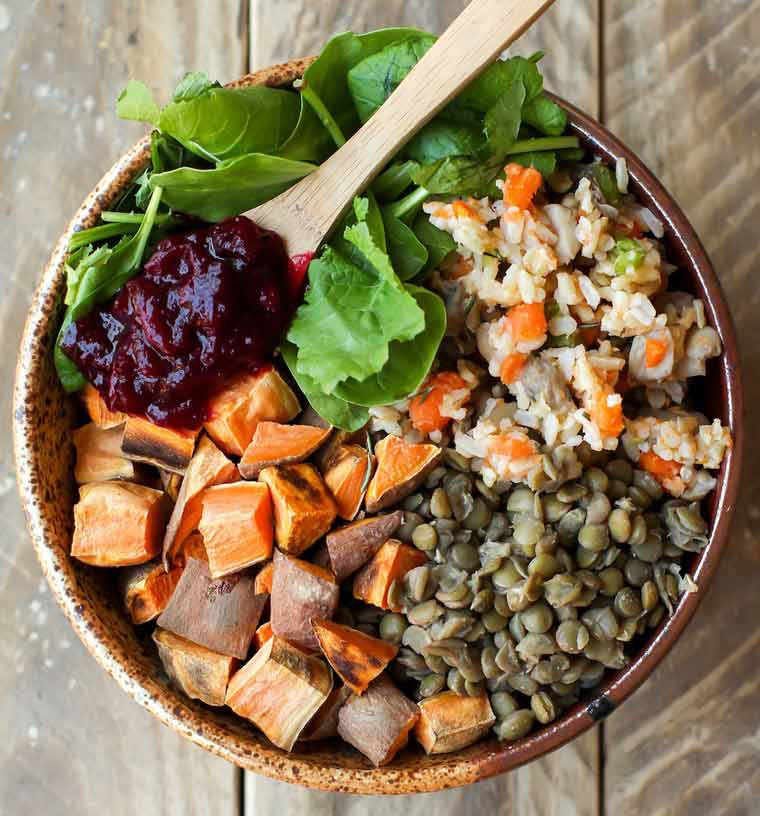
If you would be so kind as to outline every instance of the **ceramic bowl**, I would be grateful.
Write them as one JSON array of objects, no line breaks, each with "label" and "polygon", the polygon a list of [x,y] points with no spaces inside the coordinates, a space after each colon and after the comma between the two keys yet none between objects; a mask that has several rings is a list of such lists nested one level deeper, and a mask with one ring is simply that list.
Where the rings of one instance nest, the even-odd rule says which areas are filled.
[{"label": "ceramic bowl", "polygon": [[[627,158],[633,191],[665,224],[668,249],[686,285],[705,302],[708,320],[719,332],[726,352],[712,363],[701,394],[706,411],[731,429],[736,445],[726,458],[708,509],[711,523],[710,544],[695,559],[691,570],[699,592],[683,596],[673,616],[662,623],[625,669],[609,674],[597,690],[553,723],[512,744],[502,744],[490,738],[458,753],[428,757],[412,744],[389,765],[375,770],[354,750],[338,741],[301,748],[289,754],[274,747],[245,721],[188,699],[168,684],[149,638],[130,624],[112,590],[112,574],[68,559],[75,488],[72,474],[73,454],[70,433],[76,412],[73,400],[65,396],[56,379],[51,353],[61,314],[66,246],[73,231],[94,225],[99,215],[142,168],[148,157],[148,142],[145,138],[117,161],[88,196],[55,247],[33,301],[20,348],[15,386],[14,429],[18,479],[33,544],[54,596],[89,651],[129,694],[169,727],[209,751],[251,771],[285,781],[328,790],[368,794],[423,792],[468,784],[513,769],[568,742],[608,715],[650,675],[684,630],[710,583],[727,540],[738,489],[742,443],[742,395],[736,339],[726,302],[710,262],[696,234],[673,199],[633,153],[595,121],[564,102],[573,130],[588,148],[611,163],[619,156]],[[246,76],[234,84],[285,85],[301,75],[310,61],[297,60]]]}]

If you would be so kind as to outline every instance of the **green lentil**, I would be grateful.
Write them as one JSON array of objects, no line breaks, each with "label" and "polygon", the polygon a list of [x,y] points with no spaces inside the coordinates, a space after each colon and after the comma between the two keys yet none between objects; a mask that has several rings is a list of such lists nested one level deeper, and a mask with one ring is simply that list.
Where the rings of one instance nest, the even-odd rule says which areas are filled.
[{"label": "green lentil", "polygon": [[536,555],[528,564],[528,574],[536,573],[547,579],[550,578],[562,569],[562,568],[557,558],[550,554],[541,553]]},{"label": "green lentil", "polygon": [[467,543],[456,543],[451,550],[451,559],[458,568],[471,572],[480,566],[480,559],[478,551],[476,547]]},{"label": "green lentil", "polygon": [[624,584],[624,575],[620,569],[613,567],[609,567],[599,571],[599,579],[601,583],[600,591],[604,596],[613,597],[620,591]]},{"label": "green lentil", "polygon": [[588,493],[588,490],[586,486],[576,482],[568,483],[559,488],[556,494],[558,500],[567,504],[571,504],[576,502]]},{"label": "green lentil", "polygon": [[607,465],[605,469],[607,475],[612,479],[622,482],[626,485],[633,483],[634,470],[632,466],[628,461],[621,459],[612,459]]},{"label": "green lentil", "polygon": [[465,688],[465,682],[464,678],[457,668],[451,668],[447,674],[446,681],[448,688],[458,694],[463,695],[466,693]]},{"label": "green lentil", "polygon": [[506,595],[500,594],[495,594],[494,596],[493,607],[496,612],[506,620],[511,617],[512,613],[511,609],[509,607]]},{"label": "green lentil", "polygon": [[518,487],[512,490],[508,498],[506,508],[509,513],[533,513],[535,505],[534,493],[528,487]]},{"label": "green lentil", "polygon": [[555,494],[548,494],[543,497],[542,501],[544,517],[546,521],[552,524],[558,522],[569,509],[568,504],[559,500]]},{"label": "green lentil", "polygon": [[512,561],[506,561],[502,567],[493,574],[491,579],[494,586],[497,590],[505,591],[518,583],[522,579]]},{"label": "green lentil", "polygon": [[447,677],[441,674],[432,673],[421,679],[419,687],[419,696],[422,698],[427,698],[435,695],[441,692],[446,686]]},{"label": "green lentil", "polygon": [[580,530],[578,534],[578,543],[585,549],[597,553],[609,546],[609,530],[605,524],[587,522]]},{"label": "green lentil", "polygon": [[652,503],[652,498],[646,491],[634,484],[628,487],[627,493],[636,506],[644,510],[648,509]]},{"label": "green lentil", "polygon": [[451,518],[452,511],[448,496],[443,488],[437,487],[433,492],[430,499],[430,511],[433,516],[437,518]]},{"label": "green lentil", "polygon": [[501,615],[494,609],[485,613],[482,617],[482,621],[487,631],[493,633],[503,629],[507,624],[507,618]]},{"label": "green lentil", "polygon": [[406,618],[402,615],[398,613],[387,613],[381,619],[379,625],[379,633],[381,638],[386,641],[396,644],[400,644],[404,633],[408,625]]},{"label": "green lentil", "polygon": [[515,741],[527,735],[532,728],[535,719],[535,715],[532,710],[523,709],[519,709],[498,722],[494,727],[494,731],[498,739],[502,741]]},{"label": "green lentil", "polygon": [[640,593],[642,606],[645,611],[651,611],[657,604],[659,600],[659,595],[656,584],[653,581],[649,580],[642,585]]},{"label": "green lentil", "polygon": [[629,546],[633,547],[643,543],[647,535],[648,530],[644,518],[640,515],[636,515],[633,520],[631,533],[628,540]]},{"label": "green lentil", "polygon": [[519,709],[519,706],[513,695],[505,691],[490,694],[490,703],[495,716],[499,720],[503,720],[511,714]]},{"label": "green lentil", "polygon": [[615,542],[620,543],[625,543],[631,536],[632,527],[629,514],[623,508],[614,508],[611,512],[608,519],[608,526],[610,535]]},{"label": "green lentil", "polygon": [[547,724],[551,722],[556,718],[557,714],[556,708],[552,699],[546,692],[541,691],[531,696],[530,704],[533,712],[537,720],[543,724]]},{"label": "green lentil", "polygon": [[648,534],[643,542],[639,544],[631,546],[631,552],[639,559],[650,563],[654,563],[662,557],[663,551],[663,546],[662,541],[658,535],[652,532]]},{"label": "green lentil", "polygon": [[591,467],[583,475],[583,482],[591,491],[596,492],[605,493],[609,484],[609,477],[604,471],[596,467]]},{"label": "green lentil", "polygon": [[571,654],[577,654],[581,653],[588,643],[590,635],[588,630],[584,624],[576,620],[565,620],[557,628],[555,635],[558,646],[564,652]]},{"label": "green lentil", "polygon": [[546,632],[551,628],[554,617],[551,609],[545,602],[539,601],[518,614],[520,621],[528,632],[537,633],[541,634]]},{"label": "green lentil", "polygon": [[629,585],[640,588],[648,581],[652,578],[653,572],[651,564],[631,557],[625,564],[624,571],[626,581]]},{"label": "green lentil", "polygon": [[643,490],[655,501],[661,499],[663,495],[663,490],[661,486],[654,476],[646,471],[636,469],[633,475],[633,484]]},{"label": "green lentil", "polygon": [[611,479],[608,486],[607,493],[611,500],[616,501],[624,498],[628,492],[628,485],[623,481],[616,479]]},{"label": "green lentil", "polygon": [[630,587],[623,587],[616,595],[614,601],[614,607],[616,612],[623,617],[627,618],[636,617],[642,612],[641,594]]}]

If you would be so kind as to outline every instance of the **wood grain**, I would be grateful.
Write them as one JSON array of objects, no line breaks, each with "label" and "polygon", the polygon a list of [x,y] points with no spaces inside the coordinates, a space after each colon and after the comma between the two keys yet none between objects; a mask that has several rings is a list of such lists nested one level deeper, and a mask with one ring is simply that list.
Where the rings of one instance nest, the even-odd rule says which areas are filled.
[{"label": "wood grain", "polygon": [[55,240],[87,192],[117,156],[137,138],[143,128],[117,121],[113,108],[116,95],[130,76],[149,77],[156,93],[165,97],[185,70],[203,65],[224,80],[244,72],[246,57],[237,1],[216,3],[148,2],[104,3],[93,0],[25,2],[0,3],[0,278],[0,380],[6,385],[0,391],[0,516],[4,520],[0,547],[0,734],[0,814],[11,816],[28,813],[67,814],[231,814],[237,812],[239,774],[232,767],[172,733],[129,699],[84,650],[47,591],[26,532],[14,485],[9,418],[15,352],[32,290]]},{"label": "wood grain", "polygon": [[[760,364],[760,289],[756,286],[757,226],[759,220],[760,130],[760,1],[724,2],[697,0],[672,0],[668,2],[608,3],[604,44],[606,79],[604,104],[609,126],[643,157],[676,196],[708,248],[731,305],[743,353],[748,429],[758,421],[760,382],[754,375]],[[606,724],[606,760],[607,812],[622,816],[644,813],[698,816],[756,814],[760,797],[760,695],[758,691],[760,655],[757,525],[760,512],[755,491],[760,472],[760,439],[750,431],[745,459],[744,493],[739,502],[733,536],[712,589],[685,634],[657,672]]]},{"label": "wood grain", "polygon": [[[539,816],[596,816],[599,812],[599,782],[598,732],[593,731],[553,754],[505,776],[492,779],[466,789],[399,798],[340,796],[298,789],[251,774],[245,776],[244,799],[246,816],[277,811],[278,816],[329,816],[358,816],[403,813],[413,816],[434,812],[443,816],[481,812],[527,814]],[[330,36],[345,30],[361,32],[388,25],[416,26],[439,34],[466,4],[463,0],[418,0],[412,4],[403,0],[278,0],[276,15],[271,0],[250,0],[250,64],[252,70],[298,56],[317,53]],[[530,54],[537,50],[545,50],[548,56],[542,66],[548,86],[593,114],[599,110],[599,92],[596,69],[598,58],[598,0],[559,1],[510,49],[510,53]]]}]

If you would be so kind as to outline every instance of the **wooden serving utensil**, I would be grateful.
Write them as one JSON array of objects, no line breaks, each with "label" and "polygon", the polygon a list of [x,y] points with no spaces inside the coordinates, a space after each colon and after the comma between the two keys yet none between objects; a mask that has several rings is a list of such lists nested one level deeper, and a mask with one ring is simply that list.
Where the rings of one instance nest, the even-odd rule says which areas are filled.
[{"label": "wooden serving utensil", "polygon": [[245,213],[259,225],[279,233],[285,241],[290,255],[315,252],[344,214],[357,194],[363,191],[400,148],[533,23],[555,0],[472,0],[366,124],[312,173],[277,197]]}]

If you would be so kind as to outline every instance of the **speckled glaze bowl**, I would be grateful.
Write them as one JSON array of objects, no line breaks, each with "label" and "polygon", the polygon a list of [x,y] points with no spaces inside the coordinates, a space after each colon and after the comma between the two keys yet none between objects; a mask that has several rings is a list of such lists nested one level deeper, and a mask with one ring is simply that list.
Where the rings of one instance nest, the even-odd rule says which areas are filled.
[{"label": "speckled glaze bowl", "polygon": [[[168,726],[205,749],[247,769],[277,779],[328,790],[367,794],[426,792],[468,784],[513,769],[570,741],[610,713],[649,676],[683,631],[707,589],[727,541],[738,489],[742,443],[742,391],[735,335],[728,309],[711,263],[683,212],[643,164],[602,126],[564,102],[574,132],[596,153],[611,163],[619,156],[627,157],[633,192],[666,224],[666,239],[671,259],[680,267],[683,282],[704,300],[709,321],[720,333],[726,353],[711,364],[701,397],[706,410],[730,427],[736,445],[726,458],[709,509],[712,531],[708,547],[696,557],[691,570],[699,591],[683,596],[673,616],[663,623],[625,669],[608,675],[598,689],[552,724],[511,745],[488,739],[458,753],[427,757],[413,744],[386,767],[375,769],[353,749],[337,741],[301,748],[290,755],[276,748],[244,721],[186,698],[168,684],[151,643],[128,620],[113,592],[111,574],[68,559],[75,488],[72,472],[73,456],[70,432],[75,416],[74,400],[67,398],[57,382],[51,354],[61,314],[66,247],[72,231],[91,226],[148,160],[148,139],[141,140],[112,167],[84,202],[54,250],[33,301],[18,357],[13,418],[18,479],[31,537],[45,575],[58,602],[85,646],[126,692]],[[286,85],[302,74],[310,60],[297,60],[244,77],[235,84]]]}]

